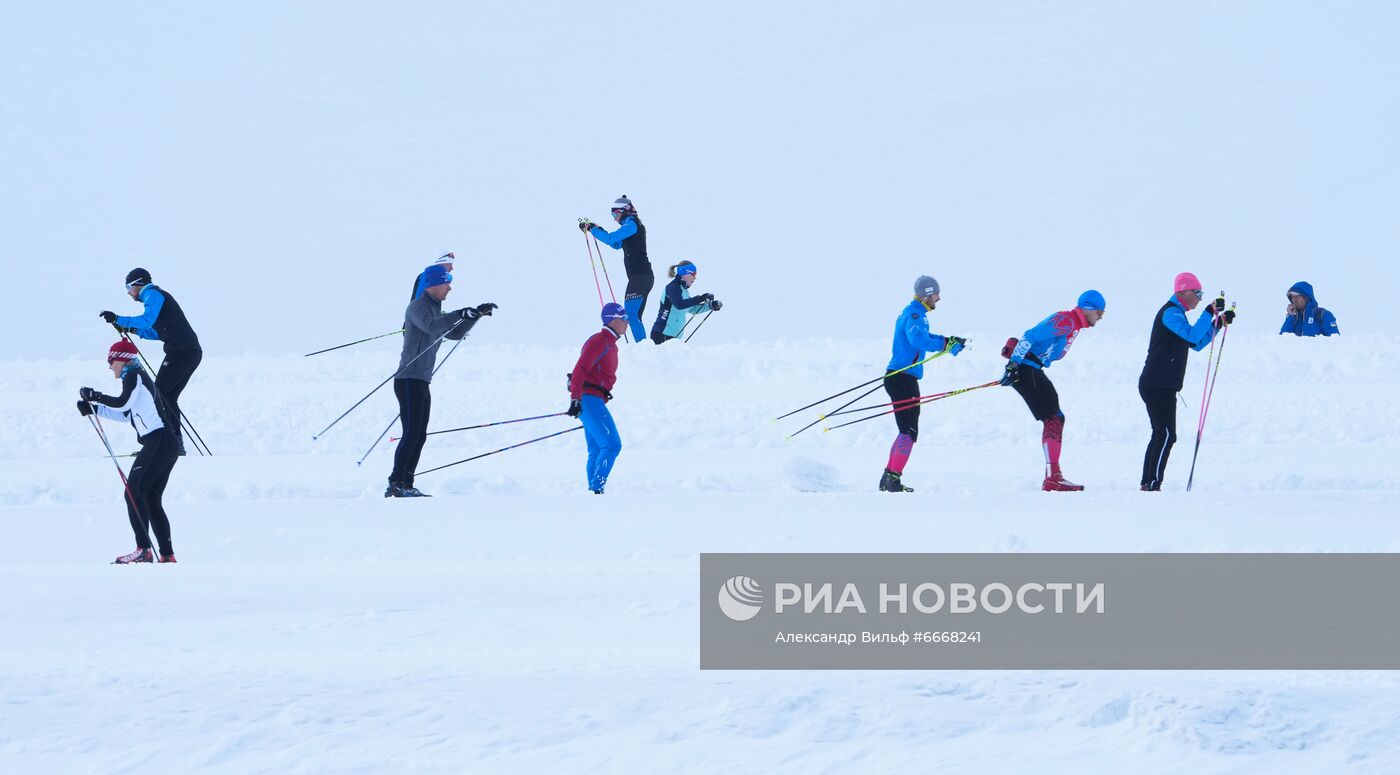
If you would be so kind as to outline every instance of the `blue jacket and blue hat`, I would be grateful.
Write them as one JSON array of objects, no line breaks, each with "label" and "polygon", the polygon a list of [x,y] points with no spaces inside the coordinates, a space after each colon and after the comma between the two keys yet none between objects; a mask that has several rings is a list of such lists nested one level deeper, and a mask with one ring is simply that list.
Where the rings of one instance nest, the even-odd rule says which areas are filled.
[{"label": "blue jacket and blue hat", "polygon": [[1307,298],[1307,305],[1301,314],[1287,314],[1281,328],[1279,334],[1291,333],[1299,336],[1330,336],[1339,333],[1336,319],[1331,312],[1318,306],[1311,283],[1300,281],[1290,287],[1289,293],[1297,293]]}]

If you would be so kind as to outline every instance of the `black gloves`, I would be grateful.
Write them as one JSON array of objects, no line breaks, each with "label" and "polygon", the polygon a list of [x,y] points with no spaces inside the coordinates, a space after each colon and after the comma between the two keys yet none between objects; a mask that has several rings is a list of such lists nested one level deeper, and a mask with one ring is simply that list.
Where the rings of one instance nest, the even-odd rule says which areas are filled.
[{"label": "black gloves", "polygon": [[99,315],[107,324],[115,324],[117,316],[113,312],[104,310],[99,313]]},{"label": "black gloves", "polygon": [[581,413],[581,401],[578,399],[572,399],[569,407],[565,414],[573,418],[578,418]]},{"label": "black gloves", "polygon": [[89,387],[81,387],[79,391],[80,398],[84,401],[93,401],[98,394],[96,391]]},{"label": "black gloves", "polygon": [[77,403],[77,408],[80,415],[85,417],[93,414],[93,410],[91,406],[87,401],[79,400]]},{"label": "black gloves", "polygon": [[1018,364],[1009,362],[1007,365],[1001,378],[998,383],[1003,386],[1013,386],[1019,379],[1019,371]]},{"label": "black gloves", "polygon": [[582,232],[587,232],[591,229],[594,224],[588,219],[580,219],[578,224],[579,228]]},{"label": "black gloves", "polygon": [[1226,301],[1222,295],[1206,306],[1205,311],[1212,315],[1219,315],[1225,309]]},{"label": "black gloves", "polygon": [[481,316],[474,308],[466,307],[458,310],[454,313],[464,320],[474,320]]},{"label": "black gloves", "polygon": [[1217,317],[1215,321],[1215,328],[1218,330],[1223,327],[1232,324],[1236,316],[1235,310],[1231,309],[1230,310],[1226,310]]},{"label": "black gloves", "polygon": [[716,311],[720,310],[722,307],[722,302],[712,299],[710,302],[710,306],[711,310]]},{"label": "black gloves", "polygon": [[477,306],[474,311],[476,312],[478,316],[490,316],[493,310],[497,309],[498,305],[491,303],[484,303]]}]

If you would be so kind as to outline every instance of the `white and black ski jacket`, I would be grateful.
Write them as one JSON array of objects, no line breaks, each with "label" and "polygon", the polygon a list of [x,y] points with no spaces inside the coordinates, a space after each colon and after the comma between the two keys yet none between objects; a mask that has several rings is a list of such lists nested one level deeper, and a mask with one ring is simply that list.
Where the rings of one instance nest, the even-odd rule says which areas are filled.
[{"label": "white and black ski jacket", "polygon": [[129,421],[140,438],[165,426],[158,410],[154,392],[154,386],[147,374],[140,367],[130,366],[122,374],[122,393],[116,398],[95,392],[91,403],[96,412],[102,417],[116,421]]}]

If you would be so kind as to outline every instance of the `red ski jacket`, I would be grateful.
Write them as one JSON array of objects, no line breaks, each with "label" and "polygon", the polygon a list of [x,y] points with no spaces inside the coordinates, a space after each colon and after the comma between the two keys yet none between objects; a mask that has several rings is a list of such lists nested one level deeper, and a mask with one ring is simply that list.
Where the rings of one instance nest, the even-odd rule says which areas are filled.
[{"label": "red ski jacket", "polygon": [[618,360],[618,349],[616,345],[619,336],[606,327],[593,335],[584,343],[579,358],[570,375],[569,387],[571,399],[579,399],[587,393],[606,399],[612,398],[610,392],[615,383]]}]

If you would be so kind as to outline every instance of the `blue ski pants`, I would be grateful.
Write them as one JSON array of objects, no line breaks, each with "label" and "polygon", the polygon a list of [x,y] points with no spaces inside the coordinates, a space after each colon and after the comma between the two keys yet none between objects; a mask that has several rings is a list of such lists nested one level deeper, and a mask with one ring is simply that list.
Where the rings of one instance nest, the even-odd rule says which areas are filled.
[{"label": "blue ski pants", "polygon": [[581,413],[580,418],[584,427],[588,452],[586,471],[589,490],[602,491],[612,468],[622,446],[620,437],[612,417],[602,398],[594,395],[584,395],[581,400]]}]

